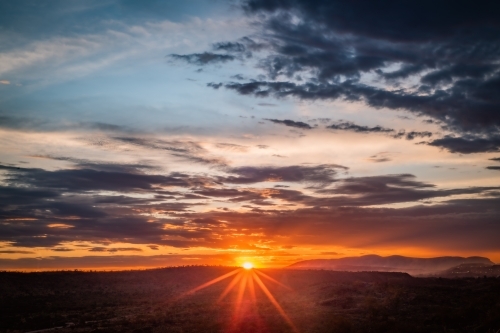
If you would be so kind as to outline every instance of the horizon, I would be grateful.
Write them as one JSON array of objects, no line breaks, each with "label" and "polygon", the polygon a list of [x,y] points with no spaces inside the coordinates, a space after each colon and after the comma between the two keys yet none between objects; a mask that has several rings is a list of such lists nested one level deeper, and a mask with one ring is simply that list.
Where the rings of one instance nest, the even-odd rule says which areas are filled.
[{"label": "horizon", "polygon": [[[253,265],[252,268],[261,269],[286,269],[298,263],[309,261],[324,260],[352,259],[356,258],[371,257],[389,258],[394,257],[400,257],[412,259],[429,259],[452,258],[458,258],[467,259],[478,258],[487,259],[495,265],[500,265],[500,263],[492,261],[490,258],[477,256],[464,257],[454,256],[426,257],[411,257],[396,255],[381,256],[373,254],[366,254],[364,255],[347,257],[331,258],[312,258],[295,262],[284,266],[261,266],[251,261],[247,261],[232,265],[228,264],[188,264],[190,263],[166,266],[139,266],[137,265],[128,267],[126,266],[98,266],[94,267],[90,266],[76,267],[71,268],[64,266],[60,267],[40,266],[39,261],[32,261],[28,264],[22,264],[18,267],[0,268],[0,272],[17,272],[21,273],[50,272],[71,272],[75,271],[84,272],[107,272],[138,271],[173,268],[192,267],[245,267],[245,264],[249,262]],[[300,268],[293,268],[296,269],[319,269],[317,268],[306,267]],[[31,266],[38,266],[36,267],[29,267]],[[386,271],[390,272],[394,271]]]},{"label": "horizon", "polygon": [[500,74],[500,4],[473,5],[446,0],[380,6],[372,2],[284,0],[150,1],[135,3],[124,0],[96,1],[28,0],[22,3],[0,2],[0,270],[55,268],[75,269],[172,267],[186,265],[237,266],[250,261],[258,268],[282,268],[298,261],[376,255],[428,258],[445,256],[484,257],[500,264]]}]

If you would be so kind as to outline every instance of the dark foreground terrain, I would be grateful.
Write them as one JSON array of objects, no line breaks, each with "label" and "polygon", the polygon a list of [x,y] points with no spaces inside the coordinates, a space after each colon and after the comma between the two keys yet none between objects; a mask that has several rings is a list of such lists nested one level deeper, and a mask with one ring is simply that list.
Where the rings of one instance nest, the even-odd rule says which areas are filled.
[{"label": "dark foreground terrain", "polygon": [[[26,332],[49,329],[44,332],[204,332],[295,332],[261,289],[255,284],[255,299],[253,299],[248,279],[244,289],[239,282],[223,301],[217,301],[233,278],[231,277],[195,293],[185,294],[191,289],[235,269],[223,267],[181,267],[142,271],[106,272],[0,273],[0,332]],[[404,273],[366,272],[342,272],[314,270],[260,270],[292,289],[288,289],[268,279],[262,280],[296,328],[296,332],[500,332],[500,278],[468,278],[454,279],[432,278],[414,278]]]}]

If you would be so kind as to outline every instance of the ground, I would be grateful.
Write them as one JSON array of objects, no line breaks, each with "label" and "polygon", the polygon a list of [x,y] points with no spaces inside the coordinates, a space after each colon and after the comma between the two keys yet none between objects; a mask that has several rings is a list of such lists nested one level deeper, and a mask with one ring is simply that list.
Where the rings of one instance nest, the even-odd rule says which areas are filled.
[{"label": "ground", "polygon": [[121,272],[83,272],[79,271],[28,273],[0,272],[0,332],[26,332],[49,329],[55,332],[152,332],[249,332],[340,332],[498,332],[500,328],[500,281],[499,277],[450,279],[438,278],[416,278],[404,273],[360,272],[339,272],[315,270],[260,269],[283,286],[260,275],[261,279],[283,310],[289,322],[255,283],[255,301],[249,288],[243,289],[238,282],[225,299],[218,300],[234,276],[192,293],[188,292],[206,282],[233,271],[236,267],[201,267],[197,266]]}]

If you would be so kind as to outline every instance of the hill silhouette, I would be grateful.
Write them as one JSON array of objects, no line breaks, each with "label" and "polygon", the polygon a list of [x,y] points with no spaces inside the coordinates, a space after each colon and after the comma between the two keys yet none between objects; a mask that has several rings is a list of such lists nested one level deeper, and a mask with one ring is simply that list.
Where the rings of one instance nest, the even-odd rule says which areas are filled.
[{"label": "hill silhouette", "polygon": [[357,257],[347,257],[336,259],[317,259],[301,261],[288,266],[288,268],[295,269],[322,269],[340,271],[373,271],[396,272],[405,272],[414,275],[430,275],[437,274],[457,266],[467,264],[481,264],[490,266],[495,264],[490,259],[483,257],[476,256],[470,257],[460,257],[450,256],[430,258],[419,258],[400,256],[396,255],[384,257],[376,255],[365,255]]},{"label": "hill silhouette", "polygon": [[482,277],[486,276],[491,277],[500,277],[500,265],[492,265],[477,263],[473,263],[471,264],[462,264],[458,266],[448,269],[442,272],[438,275],[442,277],[447,277],[451,278],[456,277]]}]

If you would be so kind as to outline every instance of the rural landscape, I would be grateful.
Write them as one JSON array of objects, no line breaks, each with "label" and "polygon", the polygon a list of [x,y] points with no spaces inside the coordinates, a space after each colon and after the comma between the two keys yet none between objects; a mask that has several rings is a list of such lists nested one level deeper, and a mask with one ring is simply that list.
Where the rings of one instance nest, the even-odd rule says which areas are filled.
[{"label": "rural landscape", "polygon": [[[193,266],[110,272],[66,271],[21,273],[17,272],[0,272],[0,332],[132,332],[136,333],[171,332],[316,332],[320,333],[375,332],[479,332],[496,333],[500,328],[500,265],[463,264],[432,276],[416,277],[400,272],[368,271],[351,272],[327,269],[304,269],[291,267],[282,269],[263,269],[235,267]],[[230,274],[241,274],[239,281],[230,277],[219,279]],[[468,267],[468,274],[460,274],[464,267]],[[482,268],[474,272],[469,267]],[[215,282],[203,288],[210,281]],[[264,289],[258,287],[263,282]]]}]

